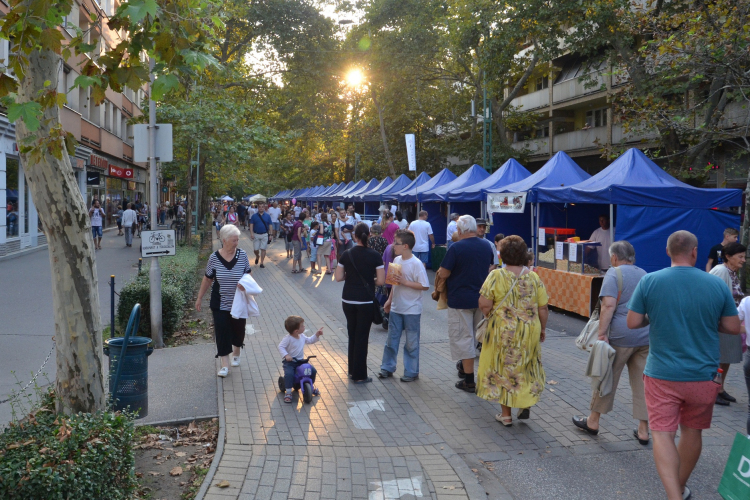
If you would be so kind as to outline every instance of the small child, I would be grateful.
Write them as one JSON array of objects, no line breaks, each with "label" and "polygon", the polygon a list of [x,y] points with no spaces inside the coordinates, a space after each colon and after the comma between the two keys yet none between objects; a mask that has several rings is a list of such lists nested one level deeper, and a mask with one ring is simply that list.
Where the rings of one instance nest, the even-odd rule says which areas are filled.
[{"label": "small child", "polygon": [[500,233],[497,233],[494,238],[494,242],[495,244],[497,257],[499,262],[498,266],[502,266],[502,259],[500,255],[500,241],[501,241],[505,238],[504,234]]},{"label": "small child", "polygon": [[[308,337],[303,333],[305,330],[305,323],[303,318],[298,316],[289,316],[285,321],[284,326],[288,333],[281,341],[278,347],[283,359],[285,393],[284,400],[287,404],[292,402],[292,390],[294,382],[296,368],[301,364],[300,361],[305,358],[304,351],[305,344],[311,344],[316,343],[323,334],[323,328],[319,329],[314,335]],[[311,377],[314,384],[317,372],[313,366]],[[317,397],[320,393],[316,387],[313,391],[313,395]]]},{"label": "small child", "polygon": [[399,379],[403,382],[411,382],[419,378],[419,346],[423,291],[428,290],[430,285],[425,268],[421,261],[412,254],[415,243],[415,236],[413,232],[399,229],[395,234],[392,249],[397,256],[392,265],[401,265],[401,273],[394,277],[398,284],[393,286],[389,297],[384,306],[384,311],[389,314],[388,337],[378,378],[387,378],[392,376],[396,368],[399,344],[403,331],[407,333],[403,352],[404,376]]}]

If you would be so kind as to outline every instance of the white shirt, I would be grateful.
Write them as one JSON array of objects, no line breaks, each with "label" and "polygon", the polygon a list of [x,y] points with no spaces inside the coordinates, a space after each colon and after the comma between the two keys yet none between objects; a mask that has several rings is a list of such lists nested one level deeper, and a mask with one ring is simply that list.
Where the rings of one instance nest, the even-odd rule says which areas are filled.
[{"label": "white shirt", "polygon": [[413,232],[416,240],[413,252],[427,252],[430,248],[430,244],[429,235],[434,234],[430,223],[425,220],[418,219],[409,224],[409,230]]},{"label": "white shirt", "polygon": [[610,265],[609,248],[612,242],[609,229],[605,230],[601,228],[598,228],[591,234],[590,241],[601,243],[601,247],[596,248],[597,252],[599,268],[603,270],[609,269]]},{"label": "white shirt", "polygon": [[401,221],[395,220],[396,223],[399,227],[402,230],[406,229],[408,226],[409,225],[406,219],[402,219]]},{"label": "white shirt", "polygon": [[281,209],[276,207],[272,207],[267,209],[267,213],[270,215],[272,223],[277,223],[279,222],[279,218],[281,214]]},{"label": "white shirt", "polygon": [[457,225],[456,221],[452,221],[448,224],[447,228],[446,237],[448,242],[452,241],[452,237],[453,235],[457,230]]},{"label": "white shirt", "polygon": [[278,346],[278,349],[281,354],[282,358],[288,355],[299,360],[300,359],[304,359],[304,348],[305,344],[312,344],[317,342],[319,338],[316,333],[309,337],[301,333],[298,338],[294,338],[291,334],[288,334],[283,338]]},{"label": "white shirt", "polygon": [[136,213],[133,209],[128,209],[123,212],[122,223],[123,227],[132,227],[136,220]]},{"label": "white shirt", "polygon": [[[750,297],[744,297],[737,308],[738,309],[739,317],[740,321],[745,321],[746,323],[745,327],[748,327],[747,323],[750,322]],[[746,344],[750,347],[750,334],[746,338]]]},{"label": "white shirt", "polygon": [[[422,299],[423,291],[400,285],[394,285],[392,288],[391,311],[400,314],[418,315],[422,313]],[[397,256],[394,260],[393,264],[401,265],[401,276],[406,280],[419,283],[424,287],[429,288],[430,284],[426,272],[425,267],[419,259],[413,256],[407,260],[403,260],[402,256]]]},{"label": "white shirt", "polygon": [[300,211],[301,213],[301,208],[299,206],[295,206],[294,211],[294,212],[296,218],[299,217]]},{"label": "white shirt", "polygon": [[180,216],[184,214],[184,207],[182,205],[178,205],[177,211]]},{"label": "white shirt", "polygon": [[90,212],[91,223],[91,227],[102,226],[102,218],[105,214],[103,208],[93,208],[93,212]]}]

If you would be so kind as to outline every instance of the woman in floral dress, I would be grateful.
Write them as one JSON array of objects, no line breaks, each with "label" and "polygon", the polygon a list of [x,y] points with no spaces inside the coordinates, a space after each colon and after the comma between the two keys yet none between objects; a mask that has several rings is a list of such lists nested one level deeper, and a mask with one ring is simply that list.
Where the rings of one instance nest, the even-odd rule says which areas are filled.
[{"label": "woman in floral dress", "polygon": [[529,408],[537,403],[545,385],[545,375],[541,360],[541,343],[545,338],[545,329],[548,316],[548,296],[544,285],[537,274],[525,267],[528,252],[525,242],[518,236],[510,236],[499,242],[501,257],[507,267],[491,271],[480,292],[479,307],[486,316],[491,314],[479,361],[476,393],[480,398],[501,403],[502,412],[495,418],[505,426],[512,426],[511,408],[519,408],[518,419],[527,419],[530,415]]}]

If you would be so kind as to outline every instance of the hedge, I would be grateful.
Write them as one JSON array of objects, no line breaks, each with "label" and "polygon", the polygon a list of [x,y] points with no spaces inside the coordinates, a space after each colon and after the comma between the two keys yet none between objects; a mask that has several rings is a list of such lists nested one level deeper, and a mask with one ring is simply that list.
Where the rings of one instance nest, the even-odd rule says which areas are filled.
[{"label": "hedge", "polygon": [[[163,333],[167,336],[175,332],[180,326],[184,313],[185,305],[191,302],[199,276],[196,273],[199,260],[198,249],[187,246],[177,248],[177,254],[172,257],[165,257],[160,260],[162,279],[162,317]],[[118,323],[123,334],[133,307],[137,303],[141,303],[141,316],[138,334],[150,337],[150,295],[149,272],[148,266],[144,266],[143,271],[121,289],[117,313]]]},{"label": "hedge", "polygon": [[132,446],[134,427],[132,417],[121,413],[101,412],[90,414],[81,413],[71,416],[55,415],[54,392],[48,392],[42,399],[40,408],[21,423],[13,423],[0,434],[0,498],[24,500],[83,499],[100,499],[115,500],[132,498],[137,488],[134,466],[135,462]]}]

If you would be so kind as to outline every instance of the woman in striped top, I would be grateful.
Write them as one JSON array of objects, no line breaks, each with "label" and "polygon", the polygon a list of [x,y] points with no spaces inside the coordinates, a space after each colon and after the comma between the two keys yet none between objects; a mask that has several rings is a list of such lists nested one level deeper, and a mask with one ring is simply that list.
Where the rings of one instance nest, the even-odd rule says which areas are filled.
[{"label": "woman in striped top", "polygon": [[239,366],[240,356],[240,350],[244,341],[246,320],[232,318],[230,313],[236,289],[245,290],[238,282],[244,275],[251,272],[248,257],[244,250],[237,248],[239,240],[240,231],[235,225],[226,224],[220,231],[219,237],[223,245],[221,249],[212,254],[208,261],[205,273],[195,305],[195,310],[200,311],[202,299],[211,285],[210,307],[213,314],[217,355],[221,360],[222,367],[218,373],[218,377],[226,377],[229,372],[229,355],[232,354],[231,366]]}]

